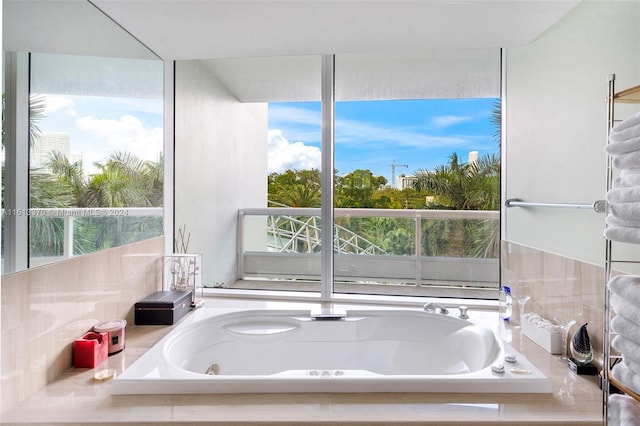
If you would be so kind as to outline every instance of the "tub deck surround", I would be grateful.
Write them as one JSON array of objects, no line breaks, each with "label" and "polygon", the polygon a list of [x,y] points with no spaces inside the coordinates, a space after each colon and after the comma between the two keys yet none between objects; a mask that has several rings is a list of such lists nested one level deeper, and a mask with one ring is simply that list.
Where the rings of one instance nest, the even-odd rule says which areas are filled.
[{"label": "tub deck surround", "polygon": [[[547,394],[439,393],[332,393],[145,395],[112,395],[114,381],[94,382],[94,373],[106,368],[114,368],[120,373],[177,326],[127,326],[127,346],[125,350],[111,357],[95,369],[69,369],[59,379],[45,387],[0,417],[2,424],[103,424],[107,423],[128,424],[244,424],[248,425],[321,424],[428,424],[493,425],[500,423],[512,425],[549,424],[602,425],[601,394],[595,377],[578,376],[572,372],[555,356],[550,355],[533,342],[520,336],[519,328],[506,326],[500,332],[507,342],[523,354],[551,380],[552,392]],[[231,311],[239,309],[309,309],[299,303],[221,299],[208,299],[205,305],[226,306]]]}]

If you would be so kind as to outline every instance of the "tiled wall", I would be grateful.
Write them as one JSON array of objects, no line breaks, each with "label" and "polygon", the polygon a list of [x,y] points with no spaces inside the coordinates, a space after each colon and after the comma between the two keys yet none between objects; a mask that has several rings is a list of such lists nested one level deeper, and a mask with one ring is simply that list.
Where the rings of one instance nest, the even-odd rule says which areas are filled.
[{"label": "tiled wall", "polygon": [[133,325],[133,306],[136,301],[161,288],[162,272],[161,260],[164,248],[164,237],[159,237],[126,246],[112,249],[1,277],[1,341],[0,412],[6,411],[54,379],[61,373],[72,366],[72,351],[73,341],[99,322],[114,319],[125,319]]},{"label": "tiled wall", "polygon": [[[596,353],[596,359],[601,363],[604,295],[604,271],[603,267],[590,264],[506,241],[502,241],[502,281],[504,285],[510,285],[514,297],[523,294],[532,297],[525,306],[525,312],[535,312],[547,319],[565,321],[575,320],[578,326],[586,322],[593,348]],[[514,300],[514,309],[513,320],[518,322],[519,316],[517,304]]]}]

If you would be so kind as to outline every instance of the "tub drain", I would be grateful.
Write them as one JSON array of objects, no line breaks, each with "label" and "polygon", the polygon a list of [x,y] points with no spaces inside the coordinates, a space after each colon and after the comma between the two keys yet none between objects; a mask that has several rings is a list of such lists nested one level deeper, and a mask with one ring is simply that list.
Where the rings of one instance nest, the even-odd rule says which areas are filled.
[{"label": "tub drain", "polygon": [[220,365],[217,363],[213,363],[206,369],[205,374],[210,375],[218,375],[220,372]]}]

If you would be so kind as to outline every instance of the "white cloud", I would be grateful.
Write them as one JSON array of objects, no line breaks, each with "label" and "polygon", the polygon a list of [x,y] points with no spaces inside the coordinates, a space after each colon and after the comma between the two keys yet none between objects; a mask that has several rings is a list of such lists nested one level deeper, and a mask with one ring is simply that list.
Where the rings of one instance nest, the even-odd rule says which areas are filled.
[{"label": "white cloud", "polygon": [[[388,125],[380,125],[367,121],[343,119],[336,119],[336,138],[338,143],[355,144],[367,144],[371,149],[374,145],[387,147],[391,145],[399,147],[422,148],[449,147],[467,146],[470,137],[454,135],[442,136],[429,135],[426,131],[404,126]],[[294,107],[279,105],[270,105],[269,114],[270,120],[276,121],[278,126],[287,125],[286,131],[288,135],[295,134],[295,139],[309,140],[313,138],[320,139],[321,116],[317,111]],[[439,127],[446,125],[453,125],[456,118],[458,122],[471,120],[471,117],[450,116],[434,120],[434,125],[439,123]]]},{"label": "white cloud", "polygon": [[268,131],[268,173],[276,172],[280,173],[288,169],[307,170],[314,168],[319,170],[321,166],[321,152],[319,148],[306,145],[302,142],[291,142],[283,135],[281,130],[274,129]]},{"label": "white cloud", "polygon": [[74,116],[78,114],[73,110],[73,100],[70,98],[62,96],[50,95],[46,95],[45,108],[45,112],[46,116],[53,114],[60,111],[64,111],[66,114]]},{"label": "white cloud", "polygon": [[[107,119],[101,119],[90,116],[82,117],[75,121],[76,126],[84,133],[88,144],[90,144],[89,140],[96,141],[92,144],[99,144],[103,147],[101,151],[105,152],[127,151],[143,159],[154,161],[158,159],[158,155],[161,151],[163,146],[163,129],[159,127],[153,128],[145,128],[141,120],[131,115],[124,115],[119,120]],[[104,159],[104,154],[101,159]]]},{"label": "white cloud", "polygon": [[470,121],[474,118],[467,116],[455,116],[451,115],[449,116],[442,116],[436,117],[432,119],[431,123],[435,128],[442,129],[464,122]]},{"label": "white cloud", "polygon": [[374,124],[360,121],[350,120],[336,120],[336,138],[338,143],[363,144],[369,144],[376,143],[379,147],[381,144],[385,146],[394,145],[400,147],[423,148],[449,147],[464,146],[467,142],[469,137],[451,136],[434,136],[413,129],[395,126],[381,126]]}]

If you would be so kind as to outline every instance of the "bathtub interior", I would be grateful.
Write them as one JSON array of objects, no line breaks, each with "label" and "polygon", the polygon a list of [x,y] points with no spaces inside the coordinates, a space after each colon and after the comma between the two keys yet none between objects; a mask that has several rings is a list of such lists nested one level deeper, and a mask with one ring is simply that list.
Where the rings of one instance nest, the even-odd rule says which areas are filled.
[{"label": "bathtub interior", "polygon": [[333,371],[358,370],[381,375],[413,375],[458,374],[474,372],[489,366],[499,358],[500,350],[498,342],[489,330],[466,321],[437,314],[426,314],[418,312],[386,312],[383,316],[379,312],[352,311],[342,320],[313,320],[308,313],[283,313],[278,315],[255,313],[249,316],[241,315],[202,322],[177,335],[167,343],[165,353],[167,360],[177,367],[195,373],[225,375],[264,375],[287,374],[297,371]]},{"label": "bathtub interior", "polygon": [[[129,367],[114,381],[113,394],[163,393],[326,392],[550,392],[550,385],[546,377],[523,356],[497,337],[497,333],[484,326],[449,315],[412,310],[349,310],[345,318],[335,320],[314,320],[308,310],[270,310],[218,313],[210,309],[204,309],[188,318]],[[496,373],[492,368],[503,363],[506,352],[517,355],[517,364],[507,365],[504,372]]]}]

